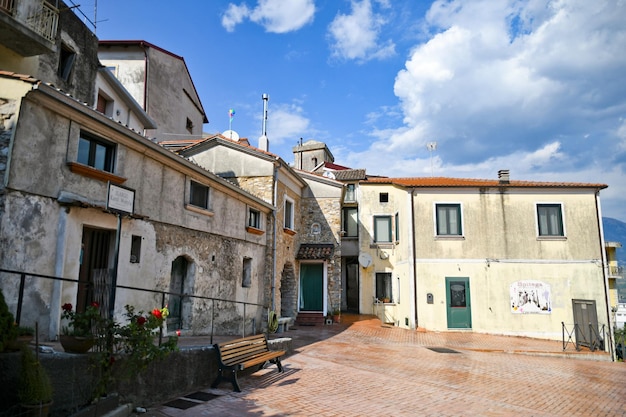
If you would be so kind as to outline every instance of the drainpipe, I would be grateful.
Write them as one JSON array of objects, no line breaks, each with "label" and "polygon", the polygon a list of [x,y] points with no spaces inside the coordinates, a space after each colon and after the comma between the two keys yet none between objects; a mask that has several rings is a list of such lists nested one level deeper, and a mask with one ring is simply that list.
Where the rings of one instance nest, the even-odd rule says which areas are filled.
[{"label": "drainpipe", "polygon": [[274,165],[273,178],[273,213],[273,234],[272,253],[273,261],[272,259],[271,282],[271,311],[275,311],[276,270],[277,246],[277,200],[278,164],[279,164],[277,160]]},{"label": "drainpipe", "polygon": [[410,193],[411,205],[411,214],[410,218],[411,234],[412,253],[413,263],[412,262],[413,269],[414,293],[414,312],[415,328],[418,329],[418,299],[417,276],[416,247],[415,226],[415,216],[414,197],[415,189],[411,189]]},{"label": "drainpipe", "polygon": [[599,193],[598,189],[595,194],[596,210],[600,244],[600,251],[602,259],[602,266],[605,298],[608,329],[607,342],[609,346],[609,351],[612,361],[615,361],[615,352],[613,340],[613,329],[610,311],[610,297],[608,279],[608,263],[606,257],[606,253],[603,228]]}]

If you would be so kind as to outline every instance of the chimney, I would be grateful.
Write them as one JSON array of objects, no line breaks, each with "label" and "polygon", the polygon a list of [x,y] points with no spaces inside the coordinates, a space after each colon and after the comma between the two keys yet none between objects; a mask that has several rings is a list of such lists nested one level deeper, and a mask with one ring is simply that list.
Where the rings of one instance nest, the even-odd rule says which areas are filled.
[{"label": "chimney", "polygon": [[506,170],[499,170],[498,173],[498,177],[500,184],[509,184],[510,182],[509,170],[508,169]]}]

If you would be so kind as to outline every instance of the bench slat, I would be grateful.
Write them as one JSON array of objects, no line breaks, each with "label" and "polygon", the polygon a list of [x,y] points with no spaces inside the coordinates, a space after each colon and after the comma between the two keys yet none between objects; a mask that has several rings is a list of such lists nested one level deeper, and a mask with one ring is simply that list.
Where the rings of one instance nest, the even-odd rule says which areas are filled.
[{"label": "bench slat", "polygon": [[267,340],[264,334],[259,334],[216,344],[213,346],[217,349],[219,365],[217,377],[211,386],[215,388],[221,382],[223,371],[231,371],[231,381],[235,391],[240,392],[236,376],[237,371],[252,367],[256,365],[261,365],[269,361],[277,365],[279,372],[283,372],[282,366],[279,359],[287,352],[284,350],[273,351],[268,348]]}]

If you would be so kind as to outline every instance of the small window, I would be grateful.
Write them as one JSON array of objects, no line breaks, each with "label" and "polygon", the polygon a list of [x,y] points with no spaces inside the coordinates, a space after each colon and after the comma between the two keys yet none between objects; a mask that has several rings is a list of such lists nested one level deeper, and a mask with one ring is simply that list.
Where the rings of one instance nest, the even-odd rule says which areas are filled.
[{"label": "small window", "polygon": [[82,164],[87,165],[100,170],[113,173],[114,169],[115,145],[84,132],[80,133],[77,161]]},{"label": "small window", "polygon": [[537,212],[539,236],[564,236],[564,231],[561,204],[537,204]]},{"label": "small window", "polygon": [[72,72],[73,67],[76,56],[76,53],[67,46],[64,43],[61,47],[58,70],[58,76],[65,81],[68,81]]},{"label": "small window", "polygon": [[96,110],[108,116],[112,116],[113,112],[113,101],[104,94],[100,92],[99,91],[97,99]]},{"label": "small window", "polygon": [[342,220],[343,224],[342,231],[344,232],[343,237],[358,237],[358,211],[356,207],[344,207],[343,210],[343,218]]},{"label": "small window", "polygon": [[191,205],[205,209],[209,209],[209,187],[191,180],[190,189],[190,203]]},{"label": "small window", "polygon": [[142,237],[140,236],[132,235],[131,241],[130,262],[133,263],[140,263],[141,247]]},{"label": "small window", "polygon": [[460,204],[436,204],[436,232],[437,236],[462,236],[461,213],[461,208]]},{"label": "small window", "polygon": [[389,194],[387,193],[379,193],[379,202],[381,203],[385,203],[389,202]]},{"label": "small window", "polygon": [[374,241],[377,242],[387,243],[391,242],[392,237],[391,235],[392,231],[391,216],[374,216]]},{"label": "small window", "polygon": [[251,208],[249,209],[248,218],[248,226],[253,228],[260,229],[260,212],[257,210]]},{"label": "small window", "polygon": [[392,287],[392,273],[376,273],[376,298],[381,301],[389,303],[393,302]]},{"label": "small window", "polygon": [[347,202],[354,202],[356,201],[355,190],[355,184],[347,184],[346,189],[344,201]]},{"label": "small window", "polygon": [[252,286],[252,259],[250,258],[244,257],[243,260],[242,284],[242,287],[244,287],[248,288]]},{"label": "small window", "polygon": [[284,208],[284,227],[288,229],[294,229],[294,207],[293,201],[289,199],[285,199]]},{"label": "small window", "polygon": [[187,129],[189,133],[193,133],[194,124],[193,123],[188,117],[186,120],[186,129]]}]

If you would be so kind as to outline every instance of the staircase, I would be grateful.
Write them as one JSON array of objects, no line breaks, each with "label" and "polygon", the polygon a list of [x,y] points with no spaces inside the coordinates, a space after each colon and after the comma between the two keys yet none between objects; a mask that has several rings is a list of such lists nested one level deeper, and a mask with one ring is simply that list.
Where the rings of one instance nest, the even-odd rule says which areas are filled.
[{"label": "staircase", "polygon": [[304,326],[308,326],[325,325],[325,315],[321,312],[298,312],[297,317],[295,323],[297,325]]}]

